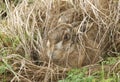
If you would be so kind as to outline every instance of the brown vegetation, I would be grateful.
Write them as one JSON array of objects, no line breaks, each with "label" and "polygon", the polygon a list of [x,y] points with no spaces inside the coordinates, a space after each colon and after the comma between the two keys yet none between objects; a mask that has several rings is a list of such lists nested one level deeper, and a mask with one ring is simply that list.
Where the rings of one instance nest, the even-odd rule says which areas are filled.
[{"label": "brown vegetation", "polygon": [[[19,39],[19,43],[16,48],[17,49],[11,49],[13,50],[15,54],[9,56],[8,54],[6,58],[4,58],[11,62],[12,60],[12,66],[17,75],[15,75],[13,71],[11,76],[13,76],[12,81],[31,82],[56,82],[57,80],[65,78],[66,74],[65,74],[69,69],[70,68],[80,68],[87,65],[95,64],[102,60],[106,57],[111,56],[117,56],[120,51],[120,0],[69,0],[33,0],[33,2],[30,2],[26,0],[23,0],[15,6],[16,5],[11,5],[7,3],[5,3],[8,11],[7,12],[7,16],[2,20],[6,22],[0,22],[0,26],[1,32],[6,32],[6,35],[13,37],[17,36]],[[11,70],[7,71],[11,73]],[[10,49],[9,46],[8,49]]]}]

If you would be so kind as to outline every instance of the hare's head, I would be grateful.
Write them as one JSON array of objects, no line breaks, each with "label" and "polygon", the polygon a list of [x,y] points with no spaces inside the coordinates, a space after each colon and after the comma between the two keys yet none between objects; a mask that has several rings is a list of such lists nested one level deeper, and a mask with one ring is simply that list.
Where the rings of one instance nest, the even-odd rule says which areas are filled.
[{"label": "hare's head", "polygon": [[48,34],[47,49],[47,53],[48,57],[56,60],[61,59],[63,56],[64,58],[64,54],[66,54],[66,52],[69,48],[71,45],[71,39],[72,37],[71,30],[70,26],[64,27],[65,26],[61,27],[58,27],[53,30],[51,30]]}]

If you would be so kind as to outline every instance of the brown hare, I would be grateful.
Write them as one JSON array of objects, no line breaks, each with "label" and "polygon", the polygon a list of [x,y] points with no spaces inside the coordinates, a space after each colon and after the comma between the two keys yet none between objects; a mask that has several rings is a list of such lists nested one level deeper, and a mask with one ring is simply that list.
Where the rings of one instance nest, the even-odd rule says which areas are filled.
[{"label": "brown hare", "polygon": [[66,67],[74,67],[72,68],[80,67],[84,65],[86,65],[91,64],[93,59],[95,58],[97,53],[99,50],[92,45],[90,45],[95,43],[91,40],[89,40],[83,35],[85,34],[81,34],[74,31],[75,28],[71,26],[66,24],[63,24],[61,25],[50,31],[49,31],[48,35],[47,48],[47,54],[50,59],[55,63],[61,66]]}]

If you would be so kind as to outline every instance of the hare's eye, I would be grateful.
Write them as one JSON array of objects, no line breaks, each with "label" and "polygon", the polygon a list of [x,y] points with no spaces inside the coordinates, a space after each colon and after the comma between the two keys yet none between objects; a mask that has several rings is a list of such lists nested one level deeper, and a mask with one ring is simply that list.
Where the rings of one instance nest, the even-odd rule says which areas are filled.
[{"label": "hare's eye", "polygon": [[69,35],[68,33],[64,35],[63,39],[66,41],[70,40],[71,37],[70,34]]}]

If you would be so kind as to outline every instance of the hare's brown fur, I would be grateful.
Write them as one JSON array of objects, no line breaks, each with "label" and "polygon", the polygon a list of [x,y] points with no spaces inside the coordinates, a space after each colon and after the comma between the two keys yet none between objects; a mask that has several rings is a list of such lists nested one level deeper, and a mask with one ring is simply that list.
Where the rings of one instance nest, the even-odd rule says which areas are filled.
[{"label": "hare's brown fur", "polygon": [[[61,26],[56,28],[52,31],[50,31],[48,35],[47,50],[47,54],[49,58],[51,58],[52,61],[57,64],[66,67],[64,66],[75,67],[80,67],[84,65],[87,65],[95,62],[92,60],[96,60],[98,57],[97,55],[99,51],[99,48],[97,48],[97,42],[96,42],[92,39],[87,38],[83,32],[83,34],[79,34],[79,33],[73,31],[75,28],[68,25],[61,25]],[[96,36],[91,36],[91,38],[94,37]],[[89,31],[93,31],[95,30],[91,30]],[[87,33],[89,33],[88,31]],[[93,45],[94,43],[94,47]]]}]

